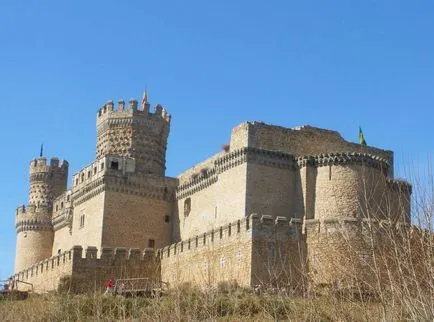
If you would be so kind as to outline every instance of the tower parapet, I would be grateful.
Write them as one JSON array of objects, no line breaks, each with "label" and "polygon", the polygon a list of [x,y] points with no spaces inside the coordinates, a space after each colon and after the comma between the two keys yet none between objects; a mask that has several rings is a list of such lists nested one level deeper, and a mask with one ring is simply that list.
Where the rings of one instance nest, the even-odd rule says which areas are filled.
[{"label": "tower parapet", "polygon": [[137,100],[131,99],[126,107],[125,101],[120,101],[116,110],[113,101],[107,102],[97,113],[97,141],[96,154],[97,160],[107,155],[121,157],[134,158],[136,163],[136,172],[164,175],[165,171],[165,160],[167,141],[170,128],[170,124],[171,116],[161,105],[157,104],[153,112],[149,111],[150,105],[147,100],[147,95],[146,93],[139,107]]}]

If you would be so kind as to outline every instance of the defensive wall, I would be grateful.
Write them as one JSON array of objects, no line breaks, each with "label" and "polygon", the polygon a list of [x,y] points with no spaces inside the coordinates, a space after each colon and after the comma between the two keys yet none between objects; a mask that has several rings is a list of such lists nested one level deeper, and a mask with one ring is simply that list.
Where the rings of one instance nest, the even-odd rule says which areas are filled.
[{"label": "defensive wall", "polygon": [[13,275],[12,281],[15,288],[21,290],[32,290],[38,293],[42,293],[55,290],[72,291],[76,292],[91,291],[103,291],[105,281],[111,278],[127,278],[146,277],[156,282],[160,281],[160,269],[159,260],[153,249],[146,249],[143,251],[139,249],[113,248],[103,247],[99,257],[97,247],[87,247],[84,253],[82,246],[74,246],[72,249],[52,257],[39,262]]},{"label": "defensive wall", "polygon": [[432,258],[432,256],[426,256],[426,252],[432,252],[433,236],[430,232],[405,223],[388,220],[345,218],[322,220],[305,220],[305,230],[308,254],[308,267],[310,287],[314,290],[335,289],[350,289],[367,292],[372,292],[380,287],[389,288],[395,283],[401,284],[405,278],[409,286],[414,278],[421,279],[431,279],[433,274],[426,270],[427,263],[423,263],[420,258]]},{"label": "defensive wall", "polygon": [[239,285],[248,287],[260,284],[291,286],[294,290],[300,287],[305,253],[303,238],[301,232],[302,222],[297,219],[289,220],[283,217],[279,217],[275,219],[271,216],[252,214],[250,216],[163,248],[159,251],[162,273],[162,280],[168,282],[171,287],[179,286],[185,283],[208,287],[214,287],[221,282],[235,282]]}]

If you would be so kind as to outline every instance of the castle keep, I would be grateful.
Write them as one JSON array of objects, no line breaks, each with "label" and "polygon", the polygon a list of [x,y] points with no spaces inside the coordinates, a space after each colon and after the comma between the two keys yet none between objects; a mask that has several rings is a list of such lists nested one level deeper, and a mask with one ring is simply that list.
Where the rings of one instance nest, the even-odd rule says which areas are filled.
[{"label": "castle keep", "polygon": [[57,289],[61,281],[69,280],[71,284],[87,281],[92,288],[100,288],[107,278],[147,277],[173,286],[189,283],[206,286],[224,282],[233,282],[248,287],[260,284],[285,286],[295,290],[318,285],[330,285],[337,282],[351,284],[353,277],[344,275],[335,264],[351,265],[359,277],[370,278],[364,271],[370,260],[370,252],[366,238],[373,229],[380,231],[384,222],[400,225],[410,225],[410,184],[393,178],[393,152],[344,141],[338,132],[308,126],[285,128],[257,122],[244,122],[233,129],[229,141],[222,151],[174,178],[165,176],[166,150],[171,120],[170,114],[159,104],[151,112],[146,93],[140,105],[134,100],[119,102],[116,108],[111,100],[96,112],[97,141],[95,161],[72,176],[72,186],[67,186],[68,162],[53,158],[49,161],[42,155],[30,163],[30,188],[28,205],[18,206],[16,213],[17,242],[14,280],[16,288],[27,288],[30,282],[38,293]]}]

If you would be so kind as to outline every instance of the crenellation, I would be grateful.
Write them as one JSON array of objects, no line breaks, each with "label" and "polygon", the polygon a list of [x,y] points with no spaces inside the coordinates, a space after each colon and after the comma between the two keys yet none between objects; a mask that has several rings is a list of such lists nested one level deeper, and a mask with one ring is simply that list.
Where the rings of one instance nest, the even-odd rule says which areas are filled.
[{"label": "crenellation", "polygon": [[128,256],[128,260],[134,261],[132,260],[135,260],[136,261],[141,259],[142,255],[142,251],[138,248],[131,248],[129,251]]},{"label": "crenellation", "polygon": [[128,252],[126,248],[124,247],[116,247],[114,250],[114,257],[115,261],[123,261],[127,260],[128,256]]}]

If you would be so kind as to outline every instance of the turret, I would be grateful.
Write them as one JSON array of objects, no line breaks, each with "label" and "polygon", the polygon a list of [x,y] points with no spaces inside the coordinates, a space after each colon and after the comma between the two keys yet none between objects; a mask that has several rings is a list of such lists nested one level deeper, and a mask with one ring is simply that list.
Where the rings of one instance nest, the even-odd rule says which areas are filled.
[{"label": "turret", "polygon": [[165,163],[167,140],[170,128],[170,114],[159,104],[155,106],[154,112],[150,112],[150,105],[148,101],[148,95],[146,90],[139,107],[138,101],[134,99],[129,100],[128,105],[123,101],[119,101],[118,109],[114,108],[112,100],[110,101],[97,111],[97,137],[96,158],[99,159],[106,156],[115,156],[135,159],[136,172],[147,174],[165,175]]},{"label": "turret", "polygon": [[47,165],[47,159],[41,155],[40,157],[31,161],[29,181],[30,186],[29,193],[29,202],[27,206],[23,205],[18,207],[16,214],[16,229],[17,235],[16,256],[15,271],[17,272],[35,263],[51,256],[53,239],[54,234],[51,221],[53,200],[66,190],[68,173],[68,162],[64,161],[60,164],[58,158],[52,158]]}]

